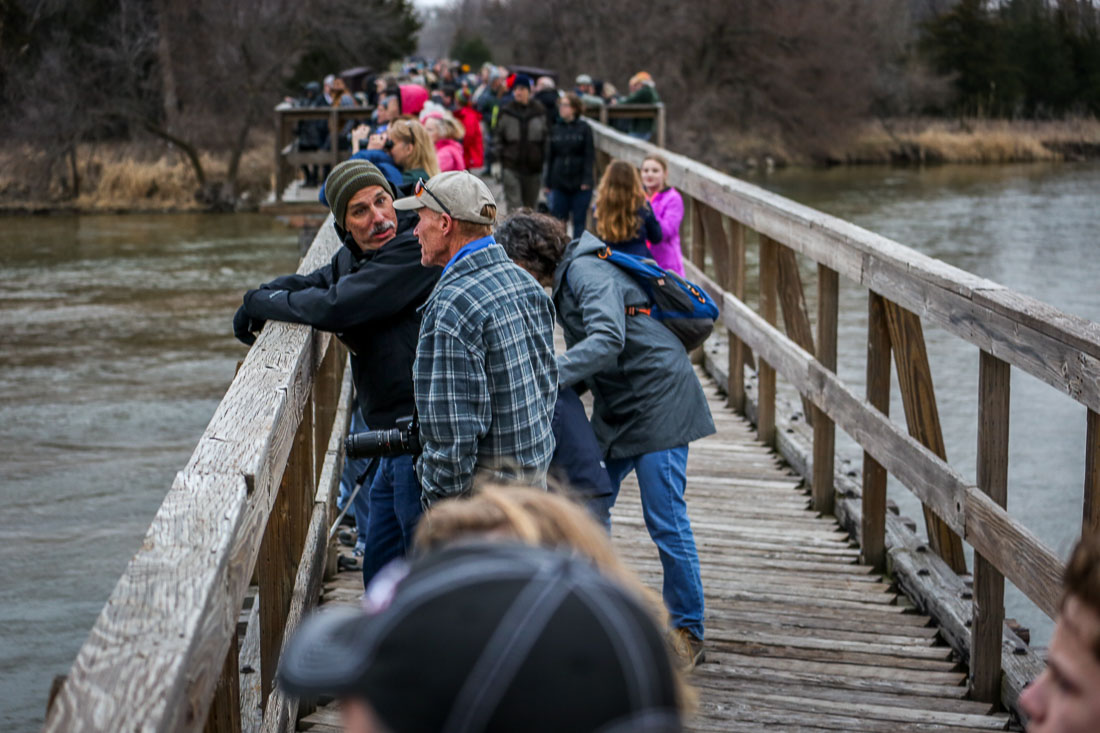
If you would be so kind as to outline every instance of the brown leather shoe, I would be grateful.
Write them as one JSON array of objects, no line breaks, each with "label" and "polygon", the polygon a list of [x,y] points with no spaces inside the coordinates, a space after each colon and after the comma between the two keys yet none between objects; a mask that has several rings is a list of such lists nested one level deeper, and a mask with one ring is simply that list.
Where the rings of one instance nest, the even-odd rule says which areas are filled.
[{"label": "brown leather shoe", "polygon": [[678,628],[673,631],[672,637],[673,647],[685,670],[691,671],[699,664],[705,661],[704,641],[695,636],[692,632],[685,628]]}]

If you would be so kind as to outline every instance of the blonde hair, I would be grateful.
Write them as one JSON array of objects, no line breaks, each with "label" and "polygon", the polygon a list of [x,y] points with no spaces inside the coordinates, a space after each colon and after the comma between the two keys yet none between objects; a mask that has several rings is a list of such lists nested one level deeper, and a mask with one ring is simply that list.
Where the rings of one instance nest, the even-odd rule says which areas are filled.
[{"label": "blonde hair", "polygon": [[[414,538],[415,553],[425,554],[452,543],[475,539],[500,539],[515,540],[529,545],[564,551],[589,560],[599,571],[631,592],[650,610],[659,628],[668,628],[668,614],[659,595],[644,585],[635,573],[626,567],[614,549],[607,534],[587,510],[564,495],[528,487],[489,483],[478,488],[469,496],[441,501],[431,507],[420,519]],[[673,666],[681,710],[690,710],[696,703],[695,691],[687,684],[681,669],[674,661]]]},{"label": "blonde hair", "polygon": [[610,243],[627,241],[634,238],[641,230],[643,223],[638,213],[647,199],[637,170],[627,162],[620,160],[613,160],[602,176],[597,189],[595,206],[596,232],[599,238]]},{"label": "blonde hair", "polygon": [[390,138],[395,139],[400,142],[410,143],[413,149],[402,167],[407,170],[419,168],[427,173],[429,178],[440,173],[436,152],[427,130],[416,119],[398,119],[390,124],[387,131]]}]

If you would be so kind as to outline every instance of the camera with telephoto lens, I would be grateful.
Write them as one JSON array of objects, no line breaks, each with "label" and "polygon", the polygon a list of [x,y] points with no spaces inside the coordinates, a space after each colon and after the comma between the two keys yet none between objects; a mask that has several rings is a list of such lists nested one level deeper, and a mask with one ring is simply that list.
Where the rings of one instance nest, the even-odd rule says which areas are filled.
[{"label": "camera with telephoto lens", "polygon": [[418,416],[414,415],[400,418],[395,421],[395,428],[360,432],[348,436],[345,441],[345,450],[348,458],[364,458],[410,454],[417,455],[421,451]]}]

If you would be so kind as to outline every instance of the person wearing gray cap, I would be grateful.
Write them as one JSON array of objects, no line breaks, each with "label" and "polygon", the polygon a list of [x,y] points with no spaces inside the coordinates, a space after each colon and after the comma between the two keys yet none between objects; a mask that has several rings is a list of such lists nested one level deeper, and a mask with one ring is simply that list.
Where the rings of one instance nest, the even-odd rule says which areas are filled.
[{"label": "person wearing gray cap", "polygon": [[543,485],[554,448],[552,422],[557,390],[557,372],[553,343],[554,310],[546,291],[526,272],[514,264],[491,234],[498,206],[485,183],[467,171],[451,171],[417,182],[413,195],[394,202],[398,210],[417,210],[420,218],[415,231],[420,240],[424,266],[443,266],[443,273],[425,305],[413,373],[414,392],[420,427],[421,454],[416,464],[425,503],[469,492],[477,473]]},{"label": "person wearing gray cap", "polygon": [[575,80],[575,92],[581,100],[586,108],[596,108],[604,106],[605,103],[603,99],[595,93],[595,89],[594,82],[591,76],[587,74],[579,74]]}]

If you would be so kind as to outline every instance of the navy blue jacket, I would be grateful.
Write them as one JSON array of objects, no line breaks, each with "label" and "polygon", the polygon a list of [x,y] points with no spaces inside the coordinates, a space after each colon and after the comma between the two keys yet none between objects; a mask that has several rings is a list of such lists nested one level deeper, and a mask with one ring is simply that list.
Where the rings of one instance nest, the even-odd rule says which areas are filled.
[{"label": "navy blue jacket", "polygon": [[647,242],[659,243],[664,236],[659,222],[656,218],[651,207],[647,201],[637,213],[642,222],[642,226],[636,236],[631,239],[618,242],[607,241],[607,245],[617,251],[648,258],[653,258],[647,246]]},{"label": "navy blue jacket", "polygon": [[566,484],[580,497],[604,497],[612,495],[612,488],[598,441],[580,400],[573,387],[559,387],[552,420],[552,428],[556,443],[548,474],[557,482]]}]

